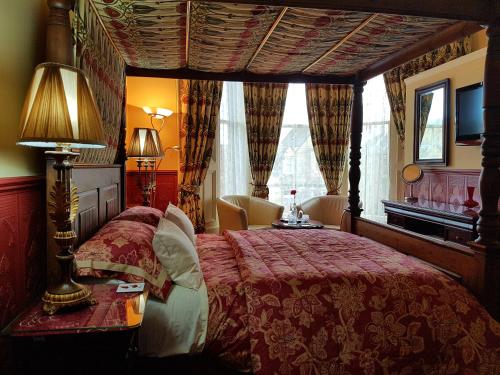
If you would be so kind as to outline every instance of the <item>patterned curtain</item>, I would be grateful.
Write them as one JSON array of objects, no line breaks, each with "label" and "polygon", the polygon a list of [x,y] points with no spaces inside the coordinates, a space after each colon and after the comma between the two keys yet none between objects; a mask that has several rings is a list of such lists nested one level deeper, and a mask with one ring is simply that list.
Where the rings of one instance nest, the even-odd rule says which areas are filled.
[{"label": "patterned curtain", "polygon": [[72,19],[73,34],[76,41],[76,53],[75,66],[83,70],[87,77],[98,105],[103,123],[107,147],[102,149],[81,149],[77,162],[81,163],[102,164],[112,164],[120,160],[116,160],[123,156],[119,149],[123,144],[123,137],[125,126],[124,104],[125,96],[125,63],[123,59],[113,46],[100,23],[98,17],[87,0],[77,0]]},{"label": "patterned curtain", "polygon": [[252,196],[268,199],[269,193],[267,183],[271,174],[278,146],[286,99],[288,84],[276,83],[244,83],[245,112],[250,163],[253,186]]},{"label": "patterned curtain", "polygon": [[397,131],[402,143],[405,137],[405,116],[406,94],[406,88],[404,80],[409,77],[447,62],[471,52],[470,38],[467,37],[462,40],[451,43],[430,52],[384,73],[384,78],[392,114]]},{"label": "patterned curtain", "polygon": [[349,143],[351,111],[353,96],[353,88],[349,85],[306,84],[307,107],[311,137],[316,158],[329,195],[339,195],[342,182],[342,178],[346,159],[346,155]]},{"label": "patterned curtain", "polygon": [[419,141],[421,142],[423,138],[425,131],[432,104],[433,96],[434,95],[432,92],[421,96],[420,101],[421,99],[420,106],[419,133],[420,137]]},{"label": "patterned curtain", "polygon": [[179,96],[181,116],[181,127],[180,131],[181,141],[181,165],[182,181],[179,187],[179,207],[188,215],[194,226],[196,233],[202,233],[205,229],[205,222],[200,199],[199,190],[206,176],[212,153],[219,113],[223,81],[191,80],[179,80]]}]

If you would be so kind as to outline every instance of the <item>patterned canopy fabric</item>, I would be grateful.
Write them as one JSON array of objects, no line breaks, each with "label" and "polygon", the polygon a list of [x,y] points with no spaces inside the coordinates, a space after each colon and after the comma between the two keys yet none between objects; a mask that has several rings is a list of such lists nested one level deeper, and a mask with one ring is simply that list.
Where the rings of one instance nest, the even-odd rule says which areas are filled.
[{"label": "patterned canopy fabric", "polygon": [[[282,74],[305,72],[314,75],[351,75],[377,61],[451,25],[457,21],[441,19],[344,11],[332,11],[259,5],[218,3],[213,1],[191,2],[189,8],[186,1],[119,0],[92,0],[109,34],[128,65],[141,68],[168,69],[188,68],[208,72],[233,72],[248,71],[259,74],[271,73]],[[316,61],[334,47],[336,47],[320,61]],[[275,27],[266,39],[271,27]]]},{"label": "patterned canopy fabric", "polygon": [[72,20],[73,31],[76,39],[76,66],[84,71],[88,79],[99,108],[103,123],[106,148],[102,149],[89,149],[81,150],[78,162],[82,163],[111,164],[116,163],[120,146],[123,142],[125,79],[125,62],[118,52],[113,46],[101,24],[97,15],[87,0],[77,0],[75,10]]}]

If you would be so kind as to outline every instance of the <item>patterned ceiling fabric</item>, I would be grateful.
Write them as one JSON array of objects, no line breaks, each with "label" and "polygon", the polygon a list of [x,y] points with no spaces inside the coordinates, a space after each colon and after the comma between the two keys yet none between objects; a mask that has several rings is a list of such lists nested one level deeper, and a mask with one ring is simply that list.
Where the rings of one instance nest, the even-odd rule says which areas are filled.
[{"label": "patterned ceiling fabric", "polygon": [[451,25],[457,21],[408,16],[390,15],[380,14],[361,30],[352,36],[348,41],[322,61],[310,69],[307,73],[316,74],[328,74],[349,75],[363,69],[389,55],[409,46],[415,42],[433,34],[437,31]]},{"label": "patterned ceiling fabric", "polygon": [[184,66],[186,61],[185,50],[186,26],[186,1],[161,1],[144,0],[140,1],[124,0],[93,0],[100,16],[116,46],[119,50],[128,65],[138,67],[156,69],[176,69]]},{"label": "patterned ceiling fabric", "polygon": [[103,149],[81,149],[77,162],[81,163],[102,164],[112,164],[116,162],[117,152],[122,140],[124,117],[125,63],[108,38],[97,17],[87,0],[77,0],[74,15],[72,19],[72,26],[76,41],[76,54],[75,65],[84,71],[88,79],[101,114],[107,147]]},{"label": "patterned ceiling fabric", "polygon": [[[283,8],[279,6],[221,3],[215,1],[191,2],[188,62],[186,66],[186,1],[120,0],[92,0],[96,6],[101,18],[127,64],[136,67],[159,69],[175,69],[187,67],[194,70],[214,72],[239,72],[244,70],[247,64]],[[250,66],[249,71],[259,74],[285,74],[298,73],[316,60],[369,17],[369,13],[341,11],[329,11],[299,8],[289,8]],[[350,37],[344,44],[306,72],[313,75],[351,75],[379,60],[441,30],[457,21],[432,18],[380,14],[361,30]]]},{"label": "patterned ceiling fabric", "polygon": [[328,50],[348,33],[357,27],[370,14],[339,11],[326,12],[317,10],[289,8],[280,22],[250,67],[250,71],[261,74],[270,73],[299,73],[307,66]]},{"label": "patterned ceiling fabric", "polygon": [[281,10],[279,7],[272,7],[249,5],[193,2],[191,6],[190,31],[189,68],[197,70],[217,72],[226,71],[239,71],[243,70]]}]

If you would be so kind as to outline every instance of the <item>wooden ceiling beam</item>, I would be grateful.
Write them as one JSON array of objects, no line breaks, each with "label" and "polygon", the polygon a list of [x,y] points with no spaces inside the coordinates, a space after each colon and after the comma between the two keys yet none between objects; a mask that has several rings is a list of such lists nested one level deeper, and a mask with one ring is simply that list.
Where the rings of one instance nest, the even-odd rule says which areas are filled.
[{"label": "wooden ceiling beam", "polygon": [[337,43],[328,50],[317,59],[310,64],[301,71],[304,73],[311,68],[319,63],[323,60],[329,55],[335,51],[339,48],[362,29],[375,18],[379,15],[377,14],[373,14],[360,23],[355,29],[350,32],[345,36]]},{"label": "wooden ceiling beam", "polygon": [[338,84],[354,84],[354,76],[317,75],[295,74],[257,74],[248,72],[220,73],[206,72],[188,69],[185,68],[172,70],[154,69],[150,69],[127,66],[126,71],[127,76],[153,77],[158,78],[185,79],[197,79],[208,80],[231,81],[254,82],[270,82],[293,83],[315,83]]},{"label": "wooden ceiling beam", "polygon": [[360,12],[394,14],[462,20],[474,21],[484,23],[489,23],[499,16],[498,9],[497,0],[449,0],[422,0],[418,1],[404,0],[319,0],[211,0],[192,0],[196,1],[247,4],[274,6],[280,6],[304,8],[336,10],[356,11]]},{"label": "wooden ceiling beam", "polygon": [[245,70],[247,70],[263,47],[276,28],[288,9],[288,7],[284,7],[273,23],[265,36],[252,56],[248,62],[245,67]]},{"label": "wooden ceiling beam", "polygon": [[403,49],[376,62],[367,68],[359,72],[357,75],[360,80],[365,81],[400,65],[424,54],[442,46],[472,34],[482,29],[480,25],[474,22],[463,21],[452,25],[444,30]]}]

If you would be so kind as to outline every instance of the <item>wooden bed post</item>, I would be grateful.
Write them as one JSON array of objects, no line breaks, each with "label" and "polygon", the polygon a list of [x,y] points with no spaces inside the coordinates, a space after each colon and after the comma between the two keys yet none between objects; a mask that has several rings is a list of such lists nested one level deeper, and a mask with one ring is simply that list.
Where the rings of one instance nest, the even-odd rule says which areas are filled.
[{"label": "wooden bed post", "polygon": [[47,4],[49,11],[47,24],[46,47],[46,61],[55,62],[67,65],[73,65],[73,48],[71,26],[69,16],[69,11],[73,8],[74,0],[47,0]]},{"label": "wooden bed post", "polygon": [[482,302],[493,316],[498,319],[500,315],[500,246],[499,240],[500,228],[498,205],[500,194],[500,22],[496,21],[488,27],[487,32],[489,39],[486,59],[484,81],[484,105],[483,103],[485,128],[482,145],[482,169],[480,177],[480,192],[482,203],[482,207],[479,213],[478,228],[478,239],[470,245],[484,266],[484,280],[482,280],[482,291],[481,296]]},{"label": "wooden bed post", "polygon": [[350,166],[349,171],[349,206],[348,210],[351,216],[351,225],[353,225],[352,219],[360,216],[362,210],[359,206],[360,201],[359,192],[359,183],[361,175],[360,167],[361,151],[361,144],[363,120],[363,102],[362,95],[366,81],[361,81],[357,79],[354,85],[353,101],[351,119],[350,146],[349,162]]}]

